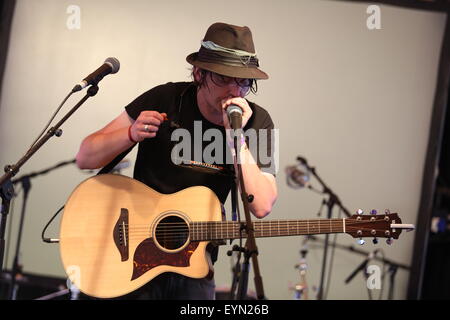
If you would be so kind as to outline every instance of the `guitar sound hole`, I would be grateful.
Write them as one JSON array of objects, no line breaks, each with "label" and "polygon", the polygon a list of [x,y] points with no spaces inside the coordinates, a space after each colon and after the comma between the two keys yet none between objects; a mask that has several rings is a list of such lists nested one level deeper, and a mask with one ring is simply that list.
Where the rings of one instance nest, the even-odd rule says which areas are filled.
[{"label": "guitar sound hole", "polygon": [[186,221],[181,218],[177,216],[169,216],[164,218],[160,221],[156,227],[155,233],[155,237],[160,246],[166,249],[171,250],[175,250],[182,247],[187,241],[189,236],[189,229]]}]

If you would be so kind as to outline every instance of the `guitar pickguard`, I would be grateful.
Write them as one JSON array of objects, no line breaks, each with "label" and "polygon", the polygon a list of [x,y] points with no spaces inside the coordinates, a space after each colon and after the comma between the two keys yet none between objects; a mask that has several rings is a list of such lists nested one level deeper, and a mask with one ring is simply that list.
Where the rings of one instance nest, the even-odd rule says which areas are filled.
[{"label": "guitar pickguard", "polygon": [[190,242],[183,250],[173,253],[165,252],[156,246],[152,238],[148,238],[137,246],[133,260],[133,272],[131,280],[135,280],[146,272],[158,266],[165,265],[179,267],[185,267],[189,266],[189,261],[191,256],[198,246],[199,242]]}]

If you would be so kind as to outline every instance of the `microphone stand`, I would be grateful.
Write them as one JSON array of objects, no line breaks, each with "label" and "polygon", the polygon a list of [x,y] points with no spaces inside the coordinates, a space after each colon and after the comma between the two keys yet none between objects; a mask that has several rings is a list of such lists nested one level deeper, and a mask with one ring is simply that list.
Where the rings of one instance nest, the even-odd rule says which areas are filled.
[{"label": "microphone stand", "polygon": [[96,95],[99,89],[96,82],[88,89],[86,94],[63,118],[53,127],[49,129],[45,135],[36,142],[16,164],[5,166],[5,174],[0,177],[0,196],[2,199],[2,203],[0,209],[1,213],[0,226],[0,271],[3,271],[3,265],[5,246],[5,232],[8,213],[9,215],[10,203],[14,193],[14,189],[11,178],[17,174],[19,170],[51,137],[55,135],[58,137],[62,135],[62,131],[60,127],[88,98]]},{"label": "microphone stand", "polygon": [[308,301],[308,286],[306,278],[307,269],[308,269],[307,261],[306,257],[308,253],[308,247],[307,243],[309,239],[309,235],[304,240],[302,248],[300,251],[300,255],[301,257],[299,262],[300,263],[295,265],[295,268],[299,270],[300,276],[300,282],[296,285],[294,286],[295,294],[295,300],[299,300],[303,298]]},{"label": "microphone stand", "polygon": [[[349,212],[342,204],[339,198],[324,182],[318,175],[314,167],[310,167],[307,162],[305,158],[299,156],[297,159],[300,162],[312,173],[322,186],[323,190],[323,193],[328,195],[329,197],[325,204],[327,207],[327,219],[331,219],[333,208],[336,204],[349,218],[351,215]],[[325,234],[325,242],[323,256],[321,273],[320,284],[318,290],[317,300],[321,300],[324,298],[323,293],[324,282],[325,278],[327,261],[328,253],[328,247],[329,234]]]},{"label": "microphone stand", "polygon": [[31,178],[41,175],[45,174],[55,169],[68,164],[75,163],[75,158],[73,160],[62,162],[54,166],[47,169],[42,170],[38,172],[34,172],[20,177],[16,179],[12,180],[13,185],[17,183],[22,183],[22,187],[24,191],[22,208],[21,213],[20,219],[17,239],[15,251],[15,255],[11,272],[11,281],[9,291],[9,298],[12,300],[16,300],[17,294],[16,278],[18,274],[22,272],[22,267],[19,263],[19,258],[23,228],[27,202],[30,189],[31,189]]},{"label": "microphone stand", "polygon": [[399,266],[391,263],[388,270],[389,270],[390,277],[389,280],[389,285],[388,300],[393,300],[394,293],[395,277],[397,270]]},{"label": "microphone stand", "polygon": [[[396,273],[398,268],[403,269],[406,271],[410,271],[411,270],[410,266],[404,264],[398,263],[389,259],[383,258],[378,257],[374,255],[371,259],[390,265],[388,270],[390,277],[389,281],[389,285],[388,300],[393,300],[394,288],[394,282]],[[354,247],[350,245],[351,246],[346,246],[338,244],[330,244],[330,245],[340,249],[347,250],[354,253],[368,257],[371,253]],[[324,243],[324,241],[314,236],[309,236],[309,240],[310,239],[314,241],[318,241]],[[345,283],[347,283],[351,280],[349,275]],[[366,257],[365,264],[366,266],[368,261]],[[354,271],[357,271],[361,266],[360,266]]]},{"label": "microphone stand", "polygon": [[[234,300],[235,298],[235,294],[236,288],[238,284],[241,270],[239,259],[232,268],[232,282],[229,294],[229,298],[230,300]],[[240,247],[236,245],[234,245],[232,249],[226,253],[231,257],[232,257],[233,251],[239,251]]]},{"label": "microphone stand", "polygon": [[[229,294],[229,299],[233,301],[236,297],[236,289],[238,285],[241,271],[241,266],[240,262],[241,254],[243,251],[241,247],[235,244],[227,253],[228,256],[233,257],[233,251],[239,252],[237,258],[236,262],[232,268],[232,282]],[[238,195],[236,180],[237,180],[235,175],[232,180],[231,196],[232,214],[232,221],[240,221],[240,217],[238,205],[237,201]],[[230,240],[230,244],[233,242]]]},{"label": "microphone stand", "polygon": [[[329,245],[337,248],[342,250],[346,250],[359,255],[368,257],[367,256],[371,253],[357,248],[356,249],[353,245],[349,245],[347,246],[345,245],[329,243]],[[404,264],[398,263],[389,259],[383,258],[377,257],[379,256],[374,256],[373,259],[374,260],[387,264],[391,265],[404,270],[406,271],[410,271],[410,266]],[[310,240],[324,244],[324,240],[320,239],[316,236],[310,235],[309,238]]]},{"label": "microphone stand", "polygon": [[240,150],[241,144],[239,139],[242,135],[242,129],[237,130],[240,134],[234,136],[234,144],[236,152],[235,162],[236,162],[238,184],[236,185],[241,187],[241,198],[243,205],[246,220],[245,224],[241,226],[241,230],[246,232],[247,236],[245,247],[236,249],[244,253],[244,260],[240,272],[237,296],[237,300],[244,300],[247,292],[249,271],[249,260],[252,259],[254,274],[254,279],[257,298],[261,300],[265,298],[264,290],[257,257],[258,253],[258,249],[255,241],[253,224],[251,218],[249,208],[249,203],[253,201],[253,195],[248,195],[246,192],[242,170],[240,155]]},{"label": "microphone stand", "polygon": [[22,272],[22,267],[19,263],[19,259],[21,239],[22,235],[23,225],[28,197],[31,186],[30,177],[25,177],[20,180],[22,183],[22,187],[24,192],[23,197],[23,201],[21,213],[18,233],[16,246],[15,255],[11,272],[11,281],[9,291],[9,298],[12,300],[16,300],[17,292],[18,289],[16,285],[16,275]]},{"label": "microphone stand", "polygon": [[348,276],[344,282],[347,284],[361,271],[363,271],[365,274],[366,272],[366,271],[368,263],[372,258],[372,256],[370,256],[374,253],[369,253],[368,257]]}]

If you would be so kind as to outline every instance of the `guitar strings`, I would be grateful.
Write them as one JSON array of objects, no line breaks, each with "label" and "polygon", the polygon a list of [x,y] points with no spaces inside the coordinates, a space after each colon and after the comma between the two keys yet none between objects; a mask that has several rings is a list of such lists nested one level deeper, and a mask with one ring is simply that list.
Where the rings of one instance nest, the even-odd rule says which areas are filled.
[{"label": "guitar strings", "polygon": [[[319,219],[306,220],[308,221],[284,220],[274,220],[266,222],[259,222],[253,223],[255,231],[263,233],[270,233],[275,230],[281,233],[292,231],[302,232],[307,231],[321,233],[319,228],[326,229],[340,228],[343,226],[342,219],[333,219],[329,220]],[[192,233],[196,234],[210,233],[214,230],[217,235],[219,230],[221,234],[225,233],[234,232],[241,224],[235,222],[223,221],[209,221],[207,222],[196,222],[188,224],[185,222],[165,222],[158,225],[158,232],[162,232],[168,234],[180,232],[180,228],[185,233],[190,228]],[[367,227],[365,228],[358,228],[358,225],[376,222],[387,222],[384,220],[375,220],[371,221],[363,220],[359,221],[351,220],[346,220],[345,226],[348,231],[362,230],[374,230],[374,228]],[[150,229],[148,225],[137,226],[136,224],[129,228],[129,224],[125,224],[129,236],[132,234],[150,234]]]},{"label": "guitar strings", "polygon": [[[163,241],[178,241],[182,240],[185,241],[188,239],[191,241],[207,241],[223,239],[238,239],[241,235],[239,232],[234,232],[236,233],[221,236],[201,235],[194,235],[190,234],[188,237],[188,234],[184,235],[173,235],[169,237],[168,236],[164,237],[160,236],[156,238],[158,242]],[[153,238],[150,233],[145,235],[139,236],[131,236],[127,239],[130,241],[133,240],[141,240],[151,238]],[[258,236],[258,232],[256,237],[279,237],[288,236],[288,234],[265,234]],[[368,235],[363,237],[382,237],[379,235]],[[247,233],[243,232],[241,236],[245,238],[248,237]],[[298,234],[299,235],[306,235],[306,233]],[[313,233],[307,235],[313,235]],[[334,233],[336,232],[331,232]]]},{"label": "guitar strings", "polygon": [[[166,223],[158,225],[157,229],[162,230],[169,231],[173,230],[176,231],[183,228],[189,228],[193,230],[200,230],[207,229],[205,230],[216,229],[226,229],[230,227],[234,228],[239,227],[243,225],[235,222],[224,223],[224,222],[198,222],[189,224],[183,223]],[[274,223],[266,224],[253,224],[254,228],[265,229],[271,229],[275,230],[283,228],[287,228],[293,230],[301,228],[320,229],[343,227],[342,221],[338,223],[326,223],[318,225],[310,223],[304,224],[293,223],[286,221]],[[147,225],[142,227],[134,227],[136,226],[125,228],[128,232],[137,230],[138,231],[149,231],[150,227]],[[346,229],[352,228],[365,223],[357,222],[345,224]],[[364,229],[375,229],[370,227],[362,228]],[[129,226],[126,223],[125,226]]]},{"label": "guitar strings", "polygon": [[[193,224],[189,224],[190,229],[186,223],[180,222],[173,223],[161,223],[156,231],[156,236],[167,241],[181,239],[186,239],[190,234],[192,238],[205,239],[228,238],[230,233],[234,237],[240,234],[240,227],[239,223],[233,222],[196,222]],[[274,220],[278,224],[274,227],[274,223],[254,224],[254,233],[268,237],[273,236],[278,236],[289,235],[290,233],[311,234],[336,233],[332,228],[339,228],[339,232],[343,232],[342,225],[342,220],[327,221],[319,226],[303,225],[297,225],[292,225],[292,220]],[[377,229],[371,228],[361,228],[356,226],[359,224],[366,224],[368,221],[347,221],[346,226],[346,230],[351,231],[371,231]],[[132,236],[140,235],[151,236],[150,230],[146,228],[148,230],[138,232],[127,230],[130,239],[136,238]],[[242,234],[246,235],[247,233],[244,229]],[[319,219],[314,221],[325,222]],[[328,229],[328,232],[324,232],[324,229]],[[383,222],[382,219],[377,221]],[[220,228],[216,228],[219,224]],[[308,222],[311,223],[313,219]]]},{"label": "guitar strings", "polygon": [[[239,230],[233,230],[228,232],[222,233],[218,233],[214,235],[210,233],[206,232],[198,234],[186,232],[187,233],[177,233],[169,235],[168,234],[156,235],[162,241],[166,241],[187,240],[189,237],[191,241],[204,241],[218,239],[232,239],[240,237],[240,233]],[[283,234],[283,231],[272,233],[268,231],[254,230],[255,234],[260,236],[267,237],[287,236],[290,234]],[[151,237],[151,233],[149,232],[139,236],[134,234],[129,236],[129,239],[142,239],[143,236],[147,237]],[[310,232],[308,233],[306,229],[300,231],[298,235],[312,235],[318,233]],[[366,235],[369,237],[380,237],[380,235]],[[338,233],[331,231],[329,232],[322,232],[319,234],[334,233]],[[247,232],[243,231],[242,234],[245,238],[247,236]],[[352,231],[360,230],[356,229]],[[284,230],[287,232],[288,230]]]},{"label": "guitar strings", "polygon": [[[341,226],[330,226],[332,227],[322,228],[323,229],[315,228],[316,229],[302,227],[296,228],[283,227],[277,228],[254,228],[254,232],[264,234],[283,234],[287,235],[292,233],[293,234],[315,234],[336,233],[344,231]],[[180,234],[189,233],[196,235],[201,235],[205,234],[210,235],[227,234],[231,232],[239,232],[241,228],[235,227],[229,228],[223,228],[219,229],[205,228],[190,229],[186,228],[182,229],[159,229],[155,231],[155,235],[176,235]],[[373,230],[378,233],[376,229],[370,228],[346,228],[346,231],[351,232],[357,231],[361,230],[361,232],[370,232]],[[147,230],[143,231],[126,231],[130,237],[132,235],[152,234],[151,230]]]},{"label": "guitar strings", "polygon": [[[316,224],[320,224],[320,226],[339,225],[343,225],[342,219],[331,220],[331,222],[327,220],[321,219],[311,220],[299,222],[295,220],[275,220],[259,222],[253,222],[254,225],[269,226],[273,227],[274,224],[278,225],[279,224],[301,224],[299,225],[305,224],[309,225]],[[189,225],[210,225],[220,224],[224,225],[233,224],[238,224],[238,222],[226,221],[209,221],[205,222],[199,221],[197,222],[189,223]],[[346,220],[346,227],[353,225],[372,223],[384,223],[387,222],[383,220],[365,221],[350,221]],[[184,222],[165,222],[158,225],[162,225],[183,226],[188,225],[188,223]],[[149,228],[149,224],[134,224],[128,229]],[[124,225],[128,227],[130,225],[126,223]],[[122,226],[122,224],[119,225]]]}]

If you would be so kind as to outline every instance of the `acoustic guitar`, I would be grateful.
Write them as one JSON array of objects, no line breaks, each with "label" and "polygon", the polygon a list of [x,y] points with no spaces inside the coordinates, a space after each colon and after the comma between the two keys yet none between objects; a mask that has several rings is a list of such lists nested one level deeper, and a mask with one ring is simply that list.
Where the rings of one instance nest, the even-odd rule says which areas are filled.
[{"label": "acoustic guitar", "polygon": [[[222,221],[221,204],[214,192],[208,188],[201,186],[191,187],[172,194],[161,194],[142,183],[129,177],[113,174],[105,174],[89,178],[76,187],[67,201],[61,222],[60,235],[60,250],[63,266],[70,280],[85,294],[101,298],[117,297],[131,292],[142,286],[160,274],[166,272],[173,272],[194,278],[202,278],[207,275],[211,267],[206,247],[209,242],[230,239],[245,238],[247,235],[241,224],[234,221]],[[346,219],[276,220],[252,221],[255,237],[267,237],[337,233],[347,233],[357,238],[366,237],[388,238],[397,239],[403,229],[414,229],[413,225],[402,224],[401,220],[396,213],[376,215],[355,215]]]}]

